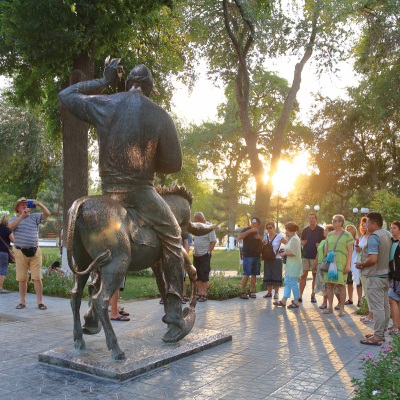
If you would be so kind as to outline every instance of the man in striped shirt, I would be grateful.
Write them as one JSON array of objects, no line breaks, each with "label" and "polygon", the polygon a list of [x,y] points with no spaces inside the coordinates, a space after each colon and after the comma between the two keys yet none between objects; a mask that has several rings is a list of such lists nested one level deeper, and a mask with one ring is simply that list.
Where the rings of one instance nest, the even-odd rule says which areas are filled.
[{"label": "man in striped shirt", "polygon": [[28,208],[28,203],[26,198],[21,198],[14,203],[14,209],[17,215],[9,220],[9,227],[13,232],[14,238],[16,265],[16,279],[19,283],[19,291],[21,299],[20,304],[15,308],[22,309],[26,307],[26,298],[28,274],[28,270],[30,270],[32,279],[34,283],[34,287],[37,297],[38,308],[44,311],[47,307],[43,304],[42,293],[43,289],[42,282],[42,260],[41,251],[39,247],[39,224],[51,214],[46,207],[36,200],[32,202],[33,206],[41,207],[42,213],[30,214],[31,208]]},{"label": "man in striped shirt", "polygon": [[[209,278],[209,274],[211,269],[210,265],[211,255],[213,250],[216,243],[216,238],[215,231],[211,231],[209,234],[201,236],[195,236],[194,241],[193,264],[196,269],[197,273],[197,282],[199,297],[199,302],[203,302],[207,300],[207,290]],[[194,222],[207,223],[202,212],[197,212],[194,216]]]}]

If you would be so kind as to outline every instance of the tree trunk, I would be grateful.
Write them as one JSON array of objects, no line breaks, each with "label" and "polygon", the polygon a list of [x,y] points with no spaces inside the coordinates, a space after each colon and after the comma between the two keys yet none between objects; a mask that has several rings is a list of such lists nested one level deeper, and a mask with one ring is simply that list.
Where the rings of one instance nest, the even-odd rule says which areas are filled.
[{"label": "tree trunk", "polygon": [[[63,201],[64,216],[63,220],[64,236],[66,238],[68,220],[67,216],[67,212],[75,200],[81,197],[88,195],[88,133],[89,125],[73,116],[68,110],[61,106],[60,108],[63,139]],[[73,61],[73,70],[80,70],[81,74],[71,74],[70,81],[65,83],[62,88],[63,89],[79,81],[86,80],[92,80],[94,77],[94,57],[89,58],[87,53],[82,52],[78,58]]]}]

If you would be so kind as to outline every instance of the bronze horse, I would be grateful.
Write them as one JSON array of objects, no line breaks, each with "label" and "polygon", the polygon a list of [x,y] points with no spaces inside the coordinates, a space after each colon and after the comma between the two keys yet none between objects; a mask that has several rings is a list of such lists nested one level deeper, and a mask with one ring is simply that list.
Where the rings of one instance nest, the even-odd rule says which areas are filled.
[{"label": "bronze horse", "polygon": [[[74,340],[76,349],[85,349],[83,334],[96,334],[104,327],[107,346],[112,352],[112,358],[120,360],[125,358],[124,352],[120,348],[109,318],[108,309],[110,299],[120,285],[128,270],[137,271],[152,267],[160,293],[163,299],[166,313],[169,306],[161,266],[162,251],[161,244],[156,234],[140,220],[140,216],[130,210],[129,212],[118,201],[106,196],[90,196],[76,200],[69,211],[69,219],[67,237],[67,248],[68,264],[74,275],[74,286],[71,293],[71,305],[74,322]],[[198,236],[206,234],[215,229],[215,225],[208,225],[190,222],[192,195],[184,186],[178,186],[174,183],[170,188],[157,188],[158,192],[170,207],[175,216],[184,236],[187,231]],[[167,342],[177,342],[191,331],[195,321],[196,289],[197,273],[183,247],[184,267],[188,274],[192,287],[190,305],[183,310],[184,326],[169,325],[163,340]],[[92,271],[92,281],[89,287],[90,298],[88,311],[85,315],[85,323],[82,328],[80,317],[80,307],[83,290]]]}]

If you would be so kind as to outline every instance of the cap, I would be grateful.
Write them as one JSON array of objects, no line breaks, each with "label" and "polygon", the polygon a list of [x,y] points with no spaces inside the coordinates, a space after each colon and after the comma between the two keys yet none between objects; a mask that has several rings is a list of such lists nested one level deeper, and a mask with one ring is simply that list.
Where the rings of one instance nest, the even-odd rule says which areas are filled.
[{"label": "cap", "polygon": [[253,217],[251,221],[251,223],[256,223],[261,224],[261,222],[259,218],[257,217]]}]

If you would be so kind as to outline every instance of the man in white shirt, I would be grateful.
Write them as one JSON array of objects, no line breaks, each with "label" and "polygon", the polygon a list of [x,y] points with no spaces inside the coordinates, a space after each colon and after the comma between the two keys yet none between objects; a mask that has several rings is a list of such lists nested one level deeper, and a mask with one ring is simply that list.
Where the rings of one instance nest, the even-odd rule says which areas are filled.
[{"label": "man in white shirt", "polygon": [[[200,236],[195,236],[194,241],[193,264],[196,269],[197,273],[197,284],[199,297],[198,301],[203,302],[207,300],[207,289],[209,278],[209,274],[211,270],[210,262],[211,258],[211,255],[216,243],[216,237],[214,229],[213,231],[206,235]],[[201,212],[197,212],[194,216],[194,222],[206,223],[204,216]]]}]

